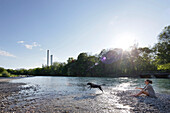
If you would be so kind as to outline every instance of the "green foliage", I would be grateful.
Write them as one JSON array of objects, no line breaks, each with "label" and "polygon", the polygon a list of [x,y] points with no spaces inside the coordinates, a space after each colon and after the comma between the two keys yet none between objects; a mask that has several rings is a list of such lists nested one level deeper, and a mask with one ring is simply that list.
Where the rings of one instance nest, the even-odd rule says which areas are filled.
[{"label": "green foliage", "polygon": [[68,58],[67,62],[68,64],[74,62],[75,59],[73,57],[69,57],[71,58]]},{"label": "green foliage", "polygon": [[10,73],[9,73],[5,70],[4,70],[1,75],[3,77],[10,77]]},{"label": "green foliage", "polygon": [[161,33],[160,33],[158,37],[159,37],[159,41],[158,39],[159,42],[155,45],[154,49],[155,47],[157,54],[157,59],[158,63],[157,61],[158,64],[163,64],[170,63],[170,25],[166,27],[165,27]]},{"label": "green foliage", "polygon": [[4,70],[5,72],[5,69],[1,67],[0,68],[0,72],[1,74]]},{"label": "green foliage", "polygon": [[168,63],[166,64],[158,65],[158,70],[170,70],[170,63]]}]

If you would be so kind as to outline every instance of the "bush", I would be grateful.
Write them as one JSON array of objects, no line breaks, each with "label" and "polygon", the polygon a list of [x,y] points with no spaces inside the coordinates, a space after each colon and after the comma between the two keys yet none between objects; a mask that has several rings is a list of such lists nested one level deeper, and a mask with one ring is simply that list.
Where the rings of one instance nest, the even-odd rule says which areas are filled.
[{"label": "bush", "polygon": [[1,67],[0,68],[0,72],[1,74],[4,70],[5,72],[5,69]]},{"label": "bush", "polygon": [[4,71],[3,71],[1,75],[3,76],[1,77],[9,77],[10,76],[10,72],[9,74],[6,70]]}]

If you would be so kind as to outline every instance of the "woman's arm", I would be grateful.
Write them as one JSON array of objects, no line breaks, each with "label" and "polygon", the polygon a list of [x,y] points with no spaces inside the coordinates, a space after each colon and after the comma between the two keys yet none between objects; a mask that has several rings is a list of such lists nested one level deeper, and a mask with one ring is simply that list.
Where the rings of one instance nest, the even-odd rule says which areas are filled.
[{"label": "woman's arm", "polygon": [[139,89],[143,90],[143,88],[139,88],[137,87],[134,89]]}]

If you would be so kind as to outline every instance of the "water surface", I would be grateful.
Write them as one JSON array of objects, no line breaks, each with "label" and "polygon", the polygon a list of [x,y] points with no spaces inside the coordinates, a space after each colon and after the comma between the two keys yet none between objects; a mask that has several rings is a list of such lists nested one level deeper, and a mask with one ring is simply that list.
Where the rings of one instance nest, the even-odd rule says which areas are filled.
[{"label": "water surface", "polygon": [[[101,90],[95,89],[89,90],[86,85],[89,81],[90,82],[97,84],[102,85],[104,91],[108,91],[112,89],[121,90],[132,90],[136,87],[143,87],[145,86],[144,81],[146,79],[136,78],[128,78],[124,77],[120,78],[108,78],[90,77],[48,77],[50,76],[46,77],[38,76],[40,77],[33,77],[23,78],[15,80],[10,81],[14,83],[20,82],[25,83],[26,83],[29,85],[34,85],[39,87],[39,91],[43,93],[56,93],[58,92],[64,95],[67,94],[79,93],[90,92],[98,92]],[[166,93],[170,94],[170,88],[169,90],[170,84],[170,79],[149,79],[153,81],[153,83],[152,85],[156,92],[159,93]]]}]

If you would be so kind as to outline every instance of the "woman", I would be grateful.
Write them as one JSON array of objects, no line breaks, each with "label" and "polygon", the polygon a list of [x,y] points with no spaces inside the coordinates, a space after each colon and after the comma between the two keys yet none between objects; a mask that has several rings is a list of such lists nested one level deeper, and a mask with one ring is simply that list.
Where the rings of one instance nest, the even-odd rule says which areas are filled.
[{"label": "woman", "polygon": [[145,82],[146,86],[144,88],[140,88],[136,87],[135,89],[141,89],[141,90],[138,94],[132,95],[134,96],[138,96],[142,94],[144,94],[151,97],[156,97],[155,92],[153,88],[150,84],[152,84],[152,81],[150,80],[145,80]]}]

